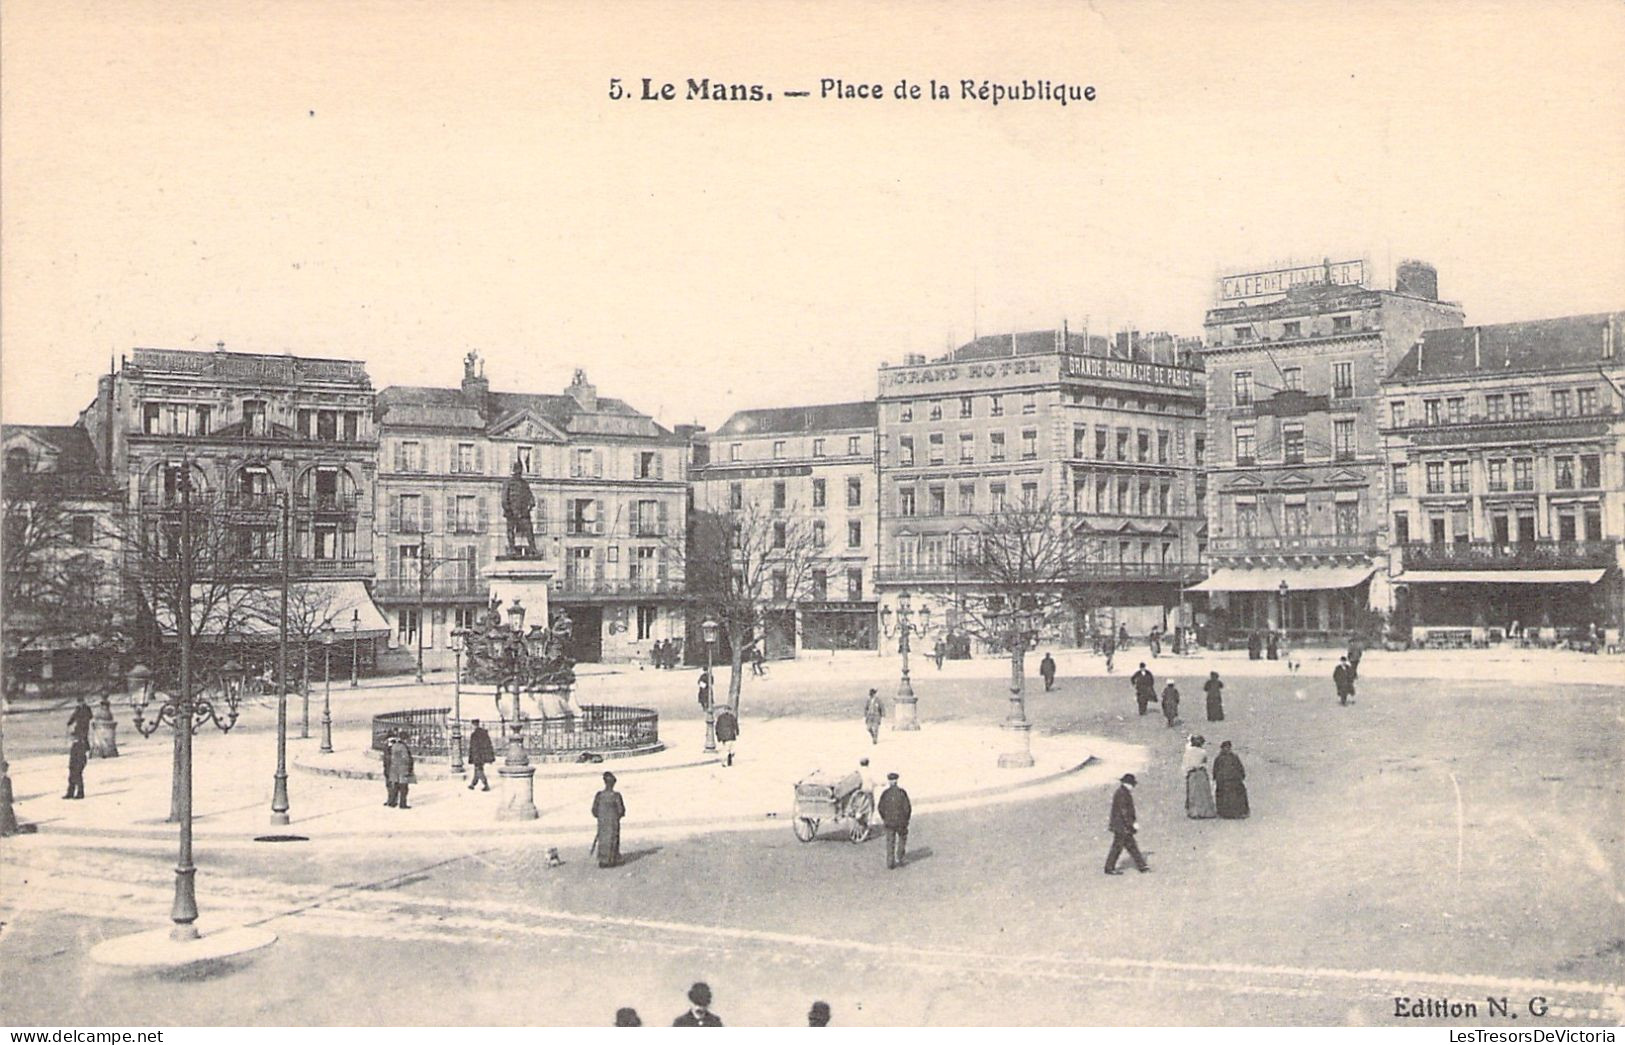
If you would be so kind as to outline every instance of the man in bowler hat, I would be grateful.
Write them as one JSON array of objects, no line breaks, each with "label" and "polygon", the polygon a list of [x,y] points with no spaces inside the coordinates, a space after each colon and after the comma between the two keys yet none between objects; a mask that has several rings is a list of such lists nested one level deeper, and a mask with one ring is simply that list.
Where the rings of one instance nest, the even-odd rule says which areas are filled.
[{"label": "man in bowler hat", "polygon": [[896,869],[904,864],[908,831],[912,812],[910,799],[907,793],[899,784],[899,773],[893,772],[887,774],[888,786],[879,799],[878,810],[887,835],[887,869]]},{"label": "man in bowler hat", "polygon": [[468,758],[473,771],[468,789],[472,790],[478,783],[486,792],[490,789],[484,766],[495,762],[494,748],[488,732],[477,718],[471,721],[474,727],[469,737]]},{"label": "man in bowler hat", "polygon": [[1105,864],[1105,874],[1118,875],[1122,873],[1116,866],[1119,857],[1126,850],[1137,868],[1142,874],[1150,870],[1136,843],[1137,818],[1131,791],[1137,783],[1135,775],[1129,772],[1121,777],[1120,786],[1113,798],[1109,826],[1113,839]]},{"label": "man in bowler hat", "polygon": [[705,982],[697,982],[691,986],[687,996],[692,1006],[673,1021],[673,1027],[722,1027],[723,1023],[718,1016],[709,1010],[712,997],[710,987]]}]

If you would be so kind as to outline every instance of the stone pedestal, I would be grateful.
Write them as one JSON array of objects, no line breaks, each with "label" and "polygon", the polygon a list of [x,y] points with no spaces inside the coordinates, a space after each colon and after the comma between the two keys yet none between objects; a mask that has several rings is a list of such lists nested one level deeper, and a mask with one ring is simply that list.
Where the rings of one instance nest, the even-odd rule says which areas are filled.
[{"label": "stone pedestal", "polygon": [[999,768],[1030,768],[1035,764],[1030,749],[1031,722],[1007,720],[1002,727],[1008,732],[1012,748],[999,756],[998,762]]},{"label": "stone pedestal", "polygon": [[499,556],[483,571],[489,585],[487,597],[501,600],[500,610],[506,622],[507,612],[516,602],[525,609],[525,624],[527,629],[533,625],[549,626],[549,585],[557,570],[539,558]]},{"label": "stone pedestal", "polygon": [[502,802],[497,810],[496,817],[497,821],[534,820],[539,818],[539,812],[534,801],[534,781],[535,767],[528,765],[504,765],[499,771],[504,792]]}]

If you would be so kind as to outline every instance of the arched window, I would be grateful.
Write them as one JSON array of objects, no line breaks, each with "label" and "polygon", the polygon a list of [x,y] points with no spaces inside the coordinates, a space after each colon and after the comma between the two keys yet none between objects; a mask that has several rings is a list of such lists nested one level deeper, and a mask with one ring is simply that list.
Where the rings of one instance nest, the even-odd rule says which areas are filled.
[{"label": "arched window", "polygon": [[6,451],[5,460],[5,468],[7,472],[18,473],[25,473],[32,470],[32,460],[28,450],[24,447],[14,447]]}]

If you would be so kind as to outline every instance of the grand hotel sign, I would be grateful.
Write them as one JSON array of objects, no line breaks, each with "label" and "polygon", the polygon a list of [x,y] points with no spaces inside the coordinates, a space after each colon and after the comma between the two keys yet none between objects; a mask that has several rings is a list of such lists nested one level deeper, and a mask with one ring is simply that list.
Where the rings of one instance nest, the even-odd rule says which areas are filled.
[{"label": "grand hotel sign", "polygon": [[936,393],[943,394],[981,388],[1015,387],[1056,382],[1062,378],[1075,379],[1111,380],[1176,388],[1191,388],[1195,383],[1195,372],[1189,369],[1152,363],[1085,355],[1049,353],[1031,356],[888,368],[880,372],[881,395],[902,397]]}]

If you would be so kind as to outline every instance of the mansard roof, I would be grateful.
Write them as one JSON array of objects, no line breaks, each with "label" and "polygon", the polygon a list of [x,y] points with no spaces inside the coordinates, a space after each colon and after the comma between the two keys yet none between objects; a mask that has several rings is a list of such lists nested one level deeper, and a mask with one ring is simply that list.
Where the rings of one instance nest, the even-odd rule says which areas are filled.
[{"label": "mansard roof", "polygon": [[46,425],[4,424],[3,429],[3,441],[8,444],[15,438],[27,438],[44,445],[55,452],[55,471],[66,473],[100,473],[97,453],[86,429],[77,425]]},{"label": "mansard roof", "polygon": [[800,434],[826,431],[876,427],[878,419],[877,405],[873,400],[856,402],[756,409],[737,411],[717,429],[715,436],[733,436],[779,434]]},{"label": "mansard roof", "polygon": [[1621,350],[1618,341],[1625,323],[1625,310],[1520,322],[1426,331],[1400,360],[1388,378],[1400,383],[1458,376],[1477,376],[1566,370],[1595,366],[1608,360],[1610,351],[1616,366]]}]

